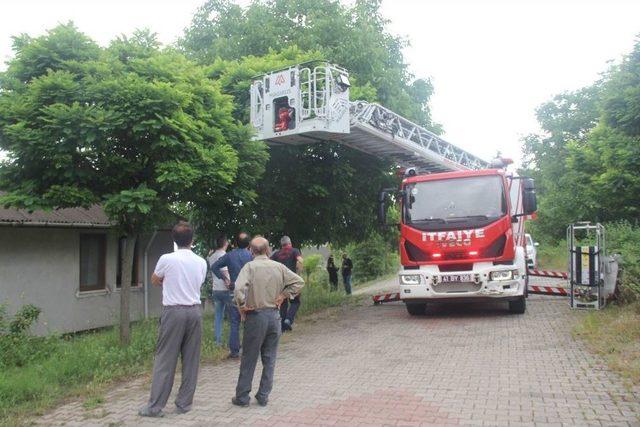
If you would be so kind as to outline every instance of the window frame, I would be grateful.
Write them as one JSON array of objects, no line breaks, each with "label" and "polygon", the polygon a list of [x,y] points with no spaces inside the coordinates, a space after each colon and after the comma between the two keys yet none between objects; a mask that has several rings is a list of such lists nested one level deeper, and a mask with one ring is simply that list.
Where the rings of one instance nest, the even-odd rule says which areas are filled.
[{"label": "window frame", "polygon": [[[78,263],[79,273],[78,279],[79,283],[79,293],[86,293],[99,291],[103,291],[107,289],[106,273],[107,255],[107,233],[80,233],[78,245],[79,253]],[[96,238],[100,239],[99,247],[98,280],[98,285],[92,286],[83,285],[82,270],[83,255],[82,244],[82,240],[87,237]]]}]

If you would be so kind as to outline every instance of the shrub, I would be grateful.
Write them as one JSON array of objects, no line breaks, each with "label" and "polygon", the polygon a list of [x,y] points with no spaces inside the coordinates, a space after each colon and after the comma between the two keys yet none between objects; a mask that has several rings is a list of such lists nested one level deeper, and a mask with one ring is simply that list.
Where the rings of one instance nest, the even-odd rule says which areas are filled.
[{"label": "shrub", "polygon": [[618,299],[623,303],[627,303],[635,301],[640,301],[640,226],[631,224],[627,222],[605,223],[607,242],[606,240],[607,252],[611,254],[617,253],[622,255],[622,270],[619,276],[618,291]]},{"label": "shrub", "polygon": [[6,316],[6,306],[0,307],[0,368],[20,367],[26,365],[31,362],[42,359],[51,353],[55,347],[55,338],[34,337],[29,335],[29,331],[31,327],[37,320],[42,310],[34,305],[26,305],[21,307],[11,320]]},{"label": "shrub", "polygon": [[37,320],[41,313],[41,309],[33,305],[29,304],[24,306],[18,311],[9,325],[9,333],[13,335],[21,335],[27,332],[30,328]]},{"label": "shrub", "polygon": [[322,255],[318,254],[314,254],[308,256],[304,258],[304,272],[306,276],[306,283],[310,282],[312,274],[314,274],[318,272],[322,259]]},{"label": "shrub", "polygon": [[363,281],[373,279],[397,270],[398,264],[398,259],[397,255],[394,251],[389,249],[389,243],[380,234],[373,232],[364,240],[347,248],[350,253],[354,266],[354,277],[359,281]]}]

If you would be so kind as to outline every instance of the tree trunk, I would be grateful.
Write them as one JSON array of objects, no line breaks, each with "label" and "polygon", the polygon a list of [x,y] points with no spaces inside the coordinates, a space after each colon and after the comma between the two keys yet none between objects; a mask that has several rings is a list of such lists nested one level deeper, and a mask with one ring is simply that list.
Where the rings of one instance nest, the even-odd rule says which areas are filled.
[{"label": "tree trunk", "polygon": [[134,234],[128,234],[126,238],[124,251],[122,251],[123,258],[121,261],[121,282],[122,280],[120,292],[121,299],[120,304],[120,344],[123,346],[128,346],[130,342],[130,292],[132,277],[132,269],[135,245],[138,236]]}]

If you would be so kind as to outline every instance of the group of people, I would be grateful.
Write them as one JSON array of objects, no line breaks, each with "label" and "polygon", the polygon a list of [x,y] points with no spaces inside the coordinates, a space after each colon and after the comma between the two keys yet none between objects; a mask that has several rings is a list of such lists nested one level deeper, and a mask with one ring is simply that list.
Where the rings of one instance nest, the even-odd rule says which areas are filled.
[{"label": "group of people", "polygon": [[[212,278],[212,284],[211,299],[214,305],[214,329],[215,341],[218,346],[223,346],[222,334],[225,314],[229,319],[230,323],[229,336],[229,358],[240,358],[240,330],[241,316],[237,306],[233,300],[236,281],[243,267],[252,260],[252,255],[249,249],[250,237],[248,233],[240,232],[236,239],[235,249],[227,252],[229,242],[224,235],[216,239],[216,248],[210,252],[207,258]],[[292,246],[291,239],[287,236],[283,236],[280,241],[281,248],[271,255],[269,259],[281,263],[291,271],[299,274],[303,268],[303,260],[301,252]],[[279,311],[281,319],[281,331],[292,331],[292,326],[301,301],[299,294],[292,296],[291,300],[285,300],[280,304]]]},{"label": "group of people", "polygon": [[[278,342],[283,330],[291,330],[300,304],[300,292],[305,283],[299,274],[304,266],[301,252],[292,246],[289,236],[282,236],[280,249],[271,254],[269,242],[262,236],[252,237],[244,231],[237,235],[234,249],[227,252],[229,242],[223,235],[216,240],[216,249],[210,252],[206,260],[192,252],[193,232],[191,225],[182,221],[173,228],[172,235],[178,250],[161,256],[152,275],[152,285],[161,286],[163,309],[160,320],[149,402],[138,411],[140,416],[161,417],[172,389],[178,357],[182,360],[182,380],[175,402],[175,413],[182,414],[191,410],[197,382],[202,334],[202,314],[200,290],[210,270],[213,280],[211,298],[215,306],[214,330],[216,343],[222,345],[223,320],[226,312],[230,320],[229,358],[240,358],[240,370],[235,394],[230,401],[233,405],[249,407],[253,376],[259,356],[263,365],[262,377],[255,398],[259,405],[266,406],[272,389]],[[345,289],[350,295],[352,261],[344,254],[341,267]],[[338,270],[332,256],[327,264],[332,289],[336,290],[338,285]],[[245,322],[241,345],[240,340],[240,322]]]},{"label": "group of people", "polygon": [[[350,296],[352,292],[351,278],[352,276],[353,265],[352,260],[348,257],[346,253],[342,253],[342,262],[340,270],[342,275],[345,292]],[[329,255],[326,268],[329,275],[329,279],[332,291],[336,291],[338,287],[338,268],[335,263],[333,255]]]}]

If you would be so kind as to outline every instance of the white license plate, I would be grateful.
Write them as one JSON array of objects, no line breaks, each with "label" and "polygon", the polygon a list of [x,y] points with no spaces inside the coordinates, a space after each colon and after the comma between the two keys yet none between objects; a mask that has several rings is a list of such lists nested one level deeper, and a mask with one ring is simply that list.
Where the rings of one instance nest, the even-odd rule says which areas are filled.
[{"label": "white license plate", "polygon": [[473,282],[472,275],[470,274],[454,274],[450,275],[446,275],[440,276],[440,282],[445,283],[454,283],[469,282]]}]

